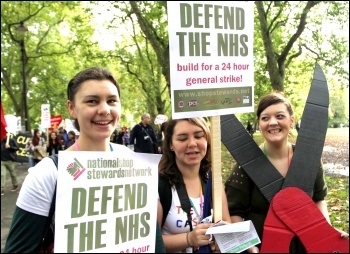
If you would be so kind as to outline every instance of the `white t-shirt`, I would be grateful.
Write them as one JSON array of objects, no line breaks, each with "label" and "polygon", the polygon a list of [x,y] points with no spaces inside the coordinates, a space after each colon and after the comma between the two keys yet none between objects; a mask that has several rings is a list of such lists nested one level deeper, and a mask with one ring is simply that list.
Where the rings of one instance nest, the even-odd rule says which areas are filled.
[{"label": "white t-shirt", "polygon": [[[48,216],[54,192],[57,180],[57,176],[58,172],[56,167],[52,159],[48,157],[46,157],[33,167],[28,170],[29,172],[24,181],[16,203],[17,206],[26,211],[36,214],[44,216]],[[113,149],[113,152],[118,152],[122,150],[129,152],[134,152],[126,146],[112,143],[110,143]]]},{"label": "white t-shirt", "polygon": [[[182,210],[181,205],[178,194],[175,188],[172,187],[172,201],[170,209],[162,228],[162,234],[176,234],[185,233],[189,231],[191,227],[187,224],[186,226],[187,216],[186,212]],[[201,199],[199,198],[190,198],[197,212],[201,215],[200,203]],[[191,209],[192,221],[193,229],[198,223],[199,218],[196,213],[192,207]]]},{"label": "white t-shirt", "polygon": [[[177,234],[185,233],[190,231],[190,227],[189,224],[186,224],[187,216],[186,212],[182,210],[181,205],[178,194],[176,188],[172,187],[172,203],[162,229],[162,234],[170,235]],[[202,194],[202,198],[198,197],[198,198],[190,198],[191,201],[195,208],[195,211],[192,207],[191,209],[192,222],[193,230],[200,220],[199,216],[202,216],[203,204],[204,197]],[[192,248],[187,248],[186,251],[188,253],[192,252]],[[166,216],[165,214],[162,216]]]}]

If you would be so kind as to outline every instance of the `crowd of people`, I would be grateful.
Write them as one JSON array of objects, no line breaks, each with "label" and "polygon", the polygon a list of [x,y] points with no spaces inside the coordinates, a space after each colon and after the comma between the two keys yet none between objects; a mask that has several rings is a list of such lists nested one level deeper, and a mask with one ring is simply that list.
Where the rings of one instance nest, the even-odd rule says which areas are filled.
[{"label": "crowd of people", "polygon": [[[38,252],[48,224],[47,219],[57,178],[57,169],[52,161],[36,159],[38,147],[45,146],[48,155],[57,154],[60,150],[77,151],[132,152],[126,147],[133,144],[136,153],[160,153],[157,218],[155,253],[169,252],[173,253],[212,252],[220,252],[216,241],[206,234],[206,230],[214,224],[211,218],[208,223],[202,223],[212,215],[211,156],[211,139],[210,126],[204,118],[200,117],[181,119],[173,119],[163,123],[157,133],[150,124],[151,118],[149,113],[142,114],[141,121],[131,129],[127,128],[116,130],[121,115],[120,86],[108,69],[93,67],[77,73],[67,85],[67,107],[76,129],[81,133],[77,140],[74,133],[65,131],[63,127],[50,134],[48,141],[43,140],[41,131],[36,130],[27,148],[31,155],[31,165],[36,169],[30,171],[23,184],[17,201],[12,223],[5,245],[5,252]],[[287,174],[295,146],[288,139],[291,128],[295,125],[292,106],[282,93],[273,92],[260,99],[257,110],[257,119],[260,131],[265,141],[260,148],[271,163],[284,178]],[[269,204],[255,183],[246,173],[242,166],[237,164],[233,169],[230,176],[222,187],[222,220],[231,223],[247,220],[252,220],[260,238],[263,239],[263,225],[268,212]],[[327,194],[327,188],[321,163],[314,186],[312,199],[324,216],[326,220],[330,221],[327,211],[327,206],[324,200]],[[12,175],[13,169],[10,154],[16,151],[16,145],[11,139],[8,145],[4,139],[2,145],[2,189],[3,187],[3,170],[9,170],[12,178],[13,190],[17,190],[19,184]],[[294,239],[291,246],[291,252],[305,253],[305,249],[300,240]],[[248,252],[254,253],[259,251],[260,245],[248,248]],[[190,204],[190,210],[181,212],[180,207],[185,207],[185,202]],[[94,96],[94,102],[85,102],[84,98]],[[347,233],[339,231],[339,236],[348,237]],[[46,186],[44,195],[40,185]]]}]

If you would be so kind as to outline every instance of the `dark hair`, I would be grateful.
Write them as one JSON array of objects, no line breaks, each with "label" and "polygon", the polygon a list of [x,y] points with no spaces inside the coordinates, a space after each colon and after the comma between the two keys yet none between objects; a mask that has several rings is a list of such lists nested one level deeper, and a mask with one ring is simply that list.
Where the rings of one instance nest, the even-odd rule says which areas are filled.
[{"label": "dark hair", "polygon": [[51,131],[49,137],[49,141],[48,139],[49,143],[49,146],[52,146],[53,144],[53,138],[52,140],[51,136],[53,133],[56,135],[55,142],[56,144],[60,144],[61,143],[60,138],[60,136],[55,133],[57,132]]},{"label": "dark hair", "polygon": [[166,129],[168,125],[168,121],[166,121],[162,123],[160,129],[160,131],[165,133]]},{"label": "dark hair", "polygon": [[[112,82],[117,88],[119,96],[120,97],[121,96],[120,92],[120,88],[118,83],[111,72],[107,69],[99,67],[93,67],[84,70],[78,73],[69,81],[67,89],[67,98],[72,102],[74,102],[74,98],[82,83],[89,80],[108,80]],[[80,131],[80,127],[78,122],[76,118],[74,122],[74,127],[79,131]]]},{"label": "dark hair", "polygon": [[258,119],[259,119],[262,112],[268,107],[276,104],[283,103],[285,104],[290,115],[293,116],[294,113],[293,112],[292,106],[289,100],[285,97],[283,92],[277,91],[275,91],[264,96],[260,101],[257,108],[257,115]]},{"label": "dark hair", "polygon": [[37,133],[41,130],[38,129],[34,129],[34,133],[32,138],[32,142],[33,146],[38,146],[39,144],[40,138],[37,137]]},{"label": "dark hair", "polygon": [[208,143],[205,157],[202,159],[199,173],[202,180],[206,181],[208,177],[208,173],[211,167],[211,145],[210,130],[208,125],[204,119],[205,118],[198,117],[194,118],[176,119],[168,121],[167,127],[165,131],[164,140],[162,146],[163,156],[162,156],[158,166],[159,174],[169,180],[172,185],[176,185],[180,180],[182,176],[181,173],[177,167],[175,160],[175,153],[170,150],[170,145],[174,131],[175,126],[181,121],[187,121],[193,124],[202,128],[205,133],[206,138]]},{"label": "dark hair", "polygon": [[71,131],[68,132],[68,134],[71,134],[75,140],[76,134],[75,132],[71,130]]}]

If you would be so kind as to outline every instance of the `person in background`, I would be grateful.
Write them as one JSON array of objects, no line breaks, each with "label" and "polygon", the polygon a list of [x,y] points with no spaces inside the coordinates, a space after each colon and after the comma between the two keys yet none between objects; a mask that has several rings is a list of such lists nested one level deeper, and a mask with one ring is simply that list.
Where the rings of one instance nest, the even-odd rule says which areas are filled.
[{"label": "person in background", "polygon": [[152,127],[149,123],[151,120],[150,114],[148,113],[144,113],[141,117],[141,122],[135,125],[132,130],[130,136],[130,144],[135,146],[134,147],[134,152],[147,153],[156,153],[157,147],[157,141],[156,136]]},{"label": "person in background", "polygon": [[123,128],[120,128],[118,129],[117,130],[116,143],[119,144],[123,145],[121,144],[123,144],[123,139],[124,133],[125,133]]},{"label": "person in background", "polygon": [[162,123],[160,128],[157,134],[157,138],[158,152],[160,154],[162,154],[162,146],[166,129],[168,124],[168,121],[166,121]]},{"label": "person in background", "polygon": [[75,143],[76,139],[76,135],[74,131],[72,130],[68,132],[68,140],[66,143],[65,142],[64,149],[70,148],[69,147]]},{"label": "person in background", "polygon": [[46,144],[45,140],[42,136],[42,132],[38,129],[34,129],[34,133],[33,136],[28,142],[25,149],[28,153],[29,151],[29,167],[32,167],[36,165],[40,160],[34,158],[34,150],[38,149],[38,146],[42,146],[42,147],[46,146]]},{"label": "person in background", "polygon": [[[67,107],[71,118],[75,119],[74,124],[75,128],[80,132],[79,137],[73,145],[69,147],[66,151],[97,151],[117,153],[122,151],[125,153],[132,153],[132,151],[123,145],[114,144],[110,142],[110,136],[118,124],[121,114],[120,89],[119,85],[117,81],[109,70],[98,67],[93,67],[84,70],[78,73],[69,81],[67,89]],[[49,225],[47,220],[57,180],[57,168],[53,161],[49,158],[45,158],[33,168],[26,177],[17,200],[15,210],[4,250],[5,253],[38,253],[45,232]],[[155,252],[160,253],[164,252],[164,245],[160,234],[156,234],[156,247]]]},{"label": "person in background", "polygon": [[[295,145],[289,142],[288,138],[294,125],[294,116],[291,104],[283,94],[279,92],[273,92],[263,97],[260,101],[257,108],[257,115],[260,132],[266,141],[259,146],[269,160],[284,178],[288,171],[295,147]],[[227,197],[230,214],[232,222],[239,222],[245,220],[252,220],[260,239],[263,239],[263,230],[264,224],[269,208],[269,203],[255,183],[251,179],[240,165],[236,164],[231,174],[225,183],[225,190]],[[324,199],[327,194],[327,188],[324,177],[324,173],[321,162],[314,186],[312,199],[320,210],[328,222],[330,222],[327,208],[327,204]],[[290,249],[291,253],[306,253],[306,250],[298,238],[294,238],[291,243]],[[257,252],[261,244],[251,248],[250,247],[249,252]]]},{"label": "person in background", "polygon": [[49,139],[47,143],[47,150],[46,150],[49,155],[50,156],[54,154],[58,154],[58,151],[63,150],[64,150],[59,136],[57,136],[55,132],[51,132],[50,135]]},{"label": "person in background", "polygon": [[[65,146],[65,145],[68,140],[68,134],[66,130],[65,130],[63,126],[60,126],[58,129],[59,133],[59,137],[58,135],[61,144],[64,146]],[[64,148],[65,150],[65,147]]]},{"label": "person in background", "polygon": [[7,134],[1,142],[1,195],[2,197],[5,193],[5,189],[6,177],[7,169],[9,172],[11,177],[12,187],[11,191],[14,192],[18,190],[18,184],[17,175],[15,169],[15,163],[16,153],[19,149],[19,147],[15,139],[14,138],[10,138],[9,133]]},{"label": "person in background", "polygon": [[[166,192],[166,190],[159,187],[158,215],[158,224],[162,225],[161,229],[164,242],[167,252],[172,253],[178,252],[185,253],[196,251],[199,247],[207,245],[210,236],[205,234],[206,231],[213,223],[201,223],[203,219],[204,213],[203,208],[205,205],[206,200],[212,200],[210,191],[209,197],[204,195],[205,191],[204,185],[211,185],[211,181],[208,178],[211,171],[211,141],[209,125],[205,121],[203,117],[194,118],[170,120],[166,128],[163,146],[163,155],[159,163],[159,181],[166,181],[171,189],[172,201],[169,211],[164,211],[162,196],[160,192]],[[192,219],[191,224],[187,223],[187,213],[178,209],[181,207],[180,196],[175,187],[178,184],[184,184],[191,206],[191,215]],[[231,222],[225,193],[223,190],[222,195],[222,220]],[[210,249],[214,251],[216,245],[212,244]],[[163,225],[163,215],[166,218]]]},{"label": "person in background", "polygon": [[129,139],[130,137],[128,128],[124,127],[123,130],[124,128],[123,143],[126,147],[127,146],[129,145]]},{"label": "person in background", "polygon": [[118,132],[116,128],[112,133],[110,137],[110,142],[117,144],[117,142],[116,141]]}]

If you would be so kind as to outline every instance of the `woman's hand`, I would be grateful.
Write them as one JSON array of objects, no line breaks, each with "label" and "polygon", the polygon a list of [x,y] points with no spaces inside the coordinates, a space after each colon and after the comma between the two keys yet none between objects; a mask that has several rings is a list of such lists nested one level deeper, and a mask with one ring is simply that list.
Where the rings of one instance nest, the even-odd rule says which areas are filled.
[{"label": "woman's hand", "polygon": [[259,253],[259,248],[255,246],[251,247],[247,250],[249,254],[250,253]]},{"label": "woman's hand", "polygon": [[211,248],[212,253],[221,253],[219,246],[218,246],[216,241],[214,240],[215,241],[211,241],[209,245],[210,245],[210,250]]},{"label": "woman's hand", "polygon": [[190,246],[195,246],[199,247],[202,246],[209,244],[210,235],[207,235],[205,234],[208,228],[214,224],[208,223],[200,223],[202,224],[197,224],[197,225],[194,230],[189,233],[188,237]]},{"label": "woman's hand", "polygon": [[337,229],[336,230],[341,234],[341,238],[345,238],[349,239],[349,234],[344,231]]}]

